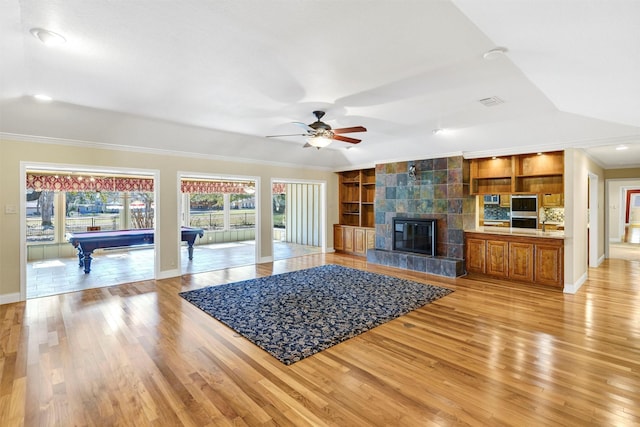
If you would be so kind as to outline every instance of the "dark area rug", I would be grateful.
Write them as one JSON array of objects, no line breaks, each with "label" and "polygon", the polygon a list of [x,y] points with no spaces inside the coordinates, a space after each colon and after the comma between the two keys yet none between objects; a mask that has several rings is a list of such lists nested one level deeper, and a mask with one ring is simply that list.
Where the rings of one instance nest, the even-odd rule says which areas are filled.
[{"label": "dark area rug", "polygon": [[182,297],[210,315],[224,323],[287,365],[295,362],[355,336],[449,294],[453,290],[336,265],[326,265],[308,269],[179,293]]}]

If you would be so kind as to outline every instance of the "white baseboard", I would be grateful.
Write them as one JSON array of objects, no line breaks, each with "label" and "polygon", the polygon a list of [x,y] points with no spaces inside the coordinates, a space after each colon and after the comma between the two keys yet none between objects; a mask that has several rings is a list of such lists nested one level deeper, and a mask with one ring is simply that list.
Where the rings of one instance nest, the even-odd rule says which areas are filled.
[{"label": "white baseboard", "polygon": [[594,264],[593,264],[590,262],[588,267],[591,268],[596,268],[600,266],[605,259],[605,258],[604,254],[597,259],[596,259]]},{"label": "white baseboard", "polygon": [[267,257],[261,257],[257,262],[257,264],[268,263],[273,262],[273,256],[269,256]]},{"label": "white baseboard", "polygon": [[563,291],[563,293],[575,294],[584,283],[587,280],[588,276],[586,272],[573,284],[569,284],[565,283]]},{"label": "white baseboard", "polygon": [[15,293],[3,294],[0,294],[0,305],[8,304],[17,302],[21,301],[19,292]]},{"label": "white baseboard", "polygon": [[158,272],[156,279],[159,280],[165,279],[182,276],[181,275],[181,270],[175,269],[171,270],[167,270]]}]

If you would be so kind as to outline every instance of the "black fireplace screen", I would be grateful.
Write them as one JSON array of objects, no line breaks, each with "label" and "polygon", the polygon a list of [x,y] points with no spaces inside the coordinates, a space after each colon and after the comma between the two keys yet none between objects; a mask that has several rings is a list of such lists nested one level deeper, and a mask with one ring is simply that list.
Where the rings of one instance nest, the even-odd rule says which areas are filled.
[{"label": "black fireplace screen", "polygon": [[436,246],[436,219],[428,219],[393,218],[393,249],[398,251],[413,252],[435,256]]}]

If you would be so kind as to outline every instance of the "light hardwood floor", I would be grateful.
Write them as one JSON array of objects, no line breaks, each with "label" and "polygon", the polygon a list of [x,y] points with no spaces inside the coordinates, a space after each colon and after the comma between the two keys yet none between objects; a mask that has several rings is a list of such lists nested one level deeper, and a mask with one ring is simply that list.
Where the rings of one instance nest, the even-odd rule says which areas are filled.
[{"label": "light hardwood floor", "polygon": [[[46,297],[0,306],[0,426],[109,426],[336,425],[340,426],[505,425],[631,426],[640,424],[640,262],[607,259],[600,268],[589,270],[589,281],[573,296],[548,288],[510,284],[473,277],[453,280],[368,264],[361,258],[329,254],[300,257],[254,266],[238,267],[159,281],[147,281]],[[334,263],[453,288],[453,294],[292,365],[284,365],[178,296],[180,291],[305,268],[326,263]]]},{"label": "light hardwood floor", "polygon": [[[150,247],[137,247],[133,248],[103,251],[94,254],[91,273],[87,274],[79,267],[77,257],[51,259],[28,262],[27,267],[26,295],[27,299],[95,288],[153,279],[154,275],[154,249]],[[255,241],[240,241],[196,246],[193,259],[189,260],[186,246],[181,247],[181,274],[192,274],[232,267],[255,264]],[[319,247],[273,241],[273,255],[276,260],[300,256],[322,251]]]}]

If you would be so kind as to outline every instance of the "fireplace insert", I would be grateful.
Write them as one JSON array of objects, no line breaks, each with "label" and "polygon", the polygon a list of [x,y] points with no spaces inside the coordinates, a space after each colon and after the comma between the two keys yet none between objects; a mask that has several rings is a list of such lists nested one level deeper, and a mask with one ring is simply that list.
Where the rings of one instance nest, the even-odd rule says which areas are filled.
[{"label": "fireplace insert", "polygon": [[393,219],[393,250],[418,253],[436,256],[436,219],[406,218],[399,218],[397,217]]}]

